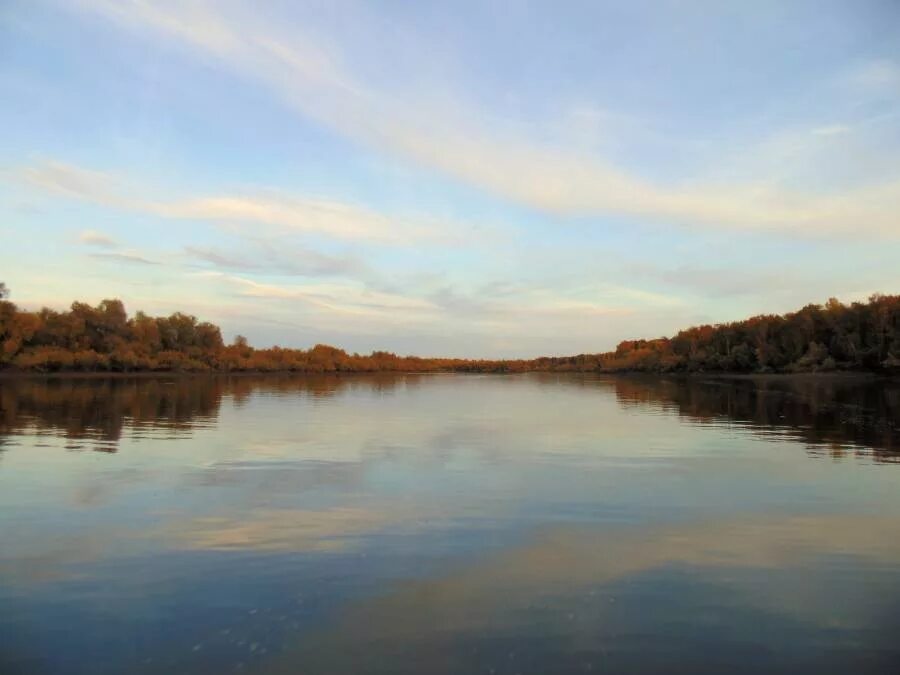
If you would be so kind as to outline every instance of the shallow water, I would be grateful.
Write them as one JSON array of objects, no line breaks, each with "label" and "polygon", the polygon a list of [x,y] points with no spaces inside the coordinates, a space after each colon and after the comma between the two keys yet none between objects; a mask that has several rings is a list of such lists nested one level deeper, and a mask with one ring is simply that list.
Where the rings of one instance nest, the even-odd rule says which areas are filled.
[{"label": "shallow water", "polygon": [[900,384],[840,379],[745,381],[573,376],[390,376],[0,380],[0,674],[17,673],[610,673],[898,673],[900,664]]}]

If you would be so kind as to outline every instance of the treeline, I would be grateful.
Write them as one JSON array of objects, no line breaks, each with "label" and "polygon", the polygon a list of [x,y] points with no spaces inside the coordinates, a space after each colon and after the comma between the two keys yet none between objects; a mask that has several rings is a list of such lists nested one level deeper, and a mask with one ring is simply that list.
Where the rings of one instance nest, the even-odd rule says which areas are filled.
[{"label": "treeline", "polygon": [[584,371],[788,373],[844,370],[900,374],[900,296],[874,294],[866,301],[846,305],[833,298],[824,305],[810,304],[798,311],[782,315],[763,315],[732,323],[698,326],[681,331],[671,338],[623,341],[613,352],[556,359],[536,359],[538,367],[554,370],[566,369]]},{"label": "treeline", "polygon": [[218,326],[183,313],[154,318],[140,311],[129,318],[122,301],[113,299],[105,300],[95,306],[75,301],[68,312],[44,308],[36,312],[22,311],[7,299],[5,286],[0,283],[0,369],[42,372],[76,371],[89,372],[307,372],[318,373],[341,372],[377,372],[498,371],[510,366],[525,370],[524,362],[421,358],[376,351],[368,355],[352,354],[331,346],[317,345],[308,350],[274,347],[260,350],[251,346],[240,335],[230,344],[225,344]]},{"label": "treeline", "polygon": [[873,295],[866,303],[843,304],[833,299],[823,306],[813,305],[783,316],[760,316],[739,322],[689,328],[670,338],[621,342],[614,352],[521,360],[478,360],[412,357],[377,351],[365,356],[322,344],[307,350],[276,347],[256,349],[240,336],[226,346],[218,326],[183,313],[157,318],[138,312],[130,318],[120,300],[104,300],[97,307],[77,301],[65,312],[45,308],[36,312],[22,311],[6,298],[6,288],[0,283],[0,369],[43,372],[71,371],[130,372],[146,371],[183,372],[420,372],[631,371],[654,372],[797,372],[847,370],[900,373],[900,296]]}]

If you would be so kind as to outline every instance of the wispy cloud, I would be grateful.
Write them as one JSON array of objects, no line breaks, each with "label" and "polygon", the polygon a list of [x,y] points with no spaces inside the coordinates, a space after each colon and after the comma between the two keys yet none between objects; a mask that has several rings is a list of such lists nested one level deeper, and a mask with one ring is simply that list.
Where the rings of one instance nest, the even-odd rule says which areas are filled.
[{"label": "wispy cloud", "polygon": [[[592,335],[614,331],[617,339],[633,334],[638,336],[648,317],[669,316],[680,308],[675,298],[623,287],[606,287],[571,289],[553,289],[532,285],[520,285],[506,290],[491,289],[489,284],[468,288],[447,285],[436,291],[412,287],[402,292],[381,291],[351,280],[327,282],[307,281],[292,283],[265,282],[243,275],[209,270],[193,273],[195,287],[215,285],[228,297],[247,301],[247,307],[283,321],[306,333],[314,325],[316,331],[337,332],[342,335],[397,336],[430,343],[452,334],[455,340],[491,340],[492,348],[480,355],[528,355],[537,343],[551,341],[557,345],[578,343],[577,351],[597,351],[600,347],[589,348]],[[383,348],[384,340],[380,338],[365,349]]]},{"label": "wispy cloud", "polygon": [[149,207],[158,214],[169,218],[238,223],[257,223],[279,226],[291,230],[319,234],[340,239],[370,241],[398,244],[414,241],[446,239],[447,232],[439,226],[429,226],[391,217],[351,204],[334,200],[292,197],[274,194],[262,196],[238,196],[212,197],[154,204]]},{"label": "wispy cloud", "polygon": [[[94,230],[85,230],[79,234],[78,241],[87,247],[104,250],[101,252],[87,253],[88,257],[97,260],[119,263],[142,265],[159,265],[160,263],[148,258],[136,251],[123,248],[119,241],[104,233]],[[66,183],[71,186],[79,185],[77,189],[65,190],[77,195],[81,190],[90,189],[87,183],[80,180],[73,180]]]},{"label": "wispy cloud", "polygon": [[524,321],[542,321],[571,318],[588,319],[603,317],[609,318],[630,314],[633,310],[623,305],[639,295],[642,304],[658,302],[661,296],[624,288],[608,289],[595,288],[586,293],[579,288],[574,295],[570,289],[552,289],[535,285],[524,285],[504,291],[493,284],[485,284],[467,292],[448,286],[440,288],[428,295],[435,306],[458,319],[498,326],[504,325],[510,328]]},{"label": "wispy cloud", "polygon": [[327,255],[310,249],[293,246],[276,248],[274,244],[258,240],[250,243],[250,250],[229,251],[214,247],[188,246],[184,247],[184,253],[191,258],[206,264],[212,268],[230,271],[247,272],[265,275],[280,275],[318,277],[325,276],[357,276],[369,274],[368,266],[356,257]]},{"label": "wispy cloud", "polygon": [[[463,103],[463,96],[451,97],[456,107],[452,112],[434,104],[422,91],[384,91],[374,88],[345,65],[338,50],[320,45],[312,36],[261,23],[258,18],[223,10],[220,5],[200,4],[123,3],[106,0],[84,0],[84,4],[122,23],[173,38],[227,64],[248,77],[264,82],[299,112],[354,139],[441,170],[499,196],[546,211],[568,214],[619,213],[670,224],[773,231],[791,234],[860,233],[895,236],[900,232],[900,181],[894,178],[838,193],[823,194],[795,190],[766,179],[728,185],[708,179],[666,184],[651,180],[599,156],[584,153],[575,148],[533,142],[483,125],[484,115]],[[234,217],[294,222],[295,206],[238,201],[203,201],[174,208],[177,217]],[[883,86],[895,78],[895,64],[881,63],[855,75],[860,82]],[[347,221],[343,217],[320,213],[309,219],[331,227]]]},{"label": "wispy cloud", "polygon": [[159,265],[160,263],[143,257],[137,254],[123,253],[90,253],[89,257],[100,260],[129,264],[148,265]]},{"label": "wispy cloud", "polygon": [[118,247],[117,241],[108,235],[94,230],[88,230],[80,233],[78,238],[81,243],[88,246],[109,249]]},{"label": "wispy cloud", "polygon": [[[167,259],[205,270],[193,275],[205,281],[205,292],[220,294],[248,307],[264,304],[270,317],[345,334],[360,332],[390,334],[402,326],[408,331],[451,334],[462,325],[470,335],[515,334],[546,335],[562,329],[578,332],[614,317],[620,319],[650,308],[670,308],[678,305],[678,298],[625,285],[590,284],[577,280],[563,284],[534,282],[509,284],[476,278],[443,279],[438,269],[431,267],[432,278],[415,272],[429,263],[407,265],[404,270],[372,268],[370,260],[353,254],[319,252],[295,241],[296,229],[276,226],[272,228],[249,227],[237,230],[238,244],[182,244],[180,257],[169,255]],[[154,198],[155,188],[147,187],[148,196],[139,192],[127,177],[52,162],[29,167],[22,172],[30,183],[44,190],[104,206],[180,220],[203,213],[212,217],[212,210],[193,206],[204,201]],[[95,260],[142,265],[159,264],[152,258],[127,248],[94,254]],[[254,211],[243,218],[258,218],[260,223],[268,225],[278,217]],[[388,217],[373,211],[371,220],[390,222]],[[485,243],[471,235],[465,239],[472,247]],[[284,277],[297,277],[297,282],[285,282]],[[385,243],[367,238],[364,243]],[[340,203],[334,211],[343,212]]]},{"label": "wispy cloud", "polygon": [[21,171],[22,177],[31,183],[55,193],[83,200],[106,204],[115,203],[116,179],[111,174],[73,166],[61,162],[47,161],[35,166],[26,167]]},{"label": "wispy cloud", "polygon": [[155,186],[134,186],[126,178],[57,161],[46,161],[20,170],[21,176],[32,185],[53,193],[116,209],[144,213],[175,220],[191,220],[242,225],[266,225],[288,232],[312,234],[343,240],[395,245],[408,245],[428,243],[439,245],[460,245],[476,235],[483,239],[487,235],[475,224],[443,221],[425,216],[394,216],[340,200],[288,195],[272,191],[254,194],[236,194],[162,199],[152,196],[160,189]]},{"label": "wispy cloud", "polygon": [[369,315],[388,314],[398,311],[430,311],[437,308],[432,303],[423,299],[399,294],[382,292],[368,288],[363,284],[352,282],[285,284],[264,283],[241,276],[215,272],[207,272],[206,277],[230,284],[238,296],[263,300],[286,301],[294,304],[298,302],[335,314],[360,316]]},{"label": "wispy cloud", "polygon": [[877,59],[860,64],[847,71],[842,78],[843,82],[850,88],[887,95],[893,98],[900,96],[900,64],[889,60]]},{"label": "wispy cloud", "polygon": [[845,125],[837,124],[832,125],[828,125],[815,128],[812,130],[812,134],[819,136],[834,136],[849,133],[852,129]]}]

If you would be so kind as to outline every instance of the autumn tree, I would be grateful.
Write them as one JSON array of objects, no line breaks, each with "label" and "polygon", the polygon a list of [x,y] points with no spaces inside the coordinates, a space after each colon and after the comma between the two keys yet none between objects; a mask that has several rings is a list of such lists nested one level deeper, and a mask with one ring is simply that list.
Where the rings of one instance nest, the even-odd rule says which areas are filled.
[{"label": "autumn tree", "polygon": [[21,310],[8,299],[8,288],[0,282],[0,367],[39,371],[72,370],[99,371],[271,371],[323,373],[397,371],[521,372],[528,371],[636,371],[660,373],[713,371],[740,372],[795,372],[839,369],[900,372],[900,296],[872,295],[867,302],[842,303],[832,297],[823,305],[812,304],[784,316],[764,315],[726,324],[694,326],[678,332],[674,337],[623,341],[611,352],[513,361],[418,358],[379,350],[365,356],[320,343],[307,350],[278,347],[255,349],[240,335],[226,347],[218,326],[181,312],[157,318],[138,311],[131,319],[120,299],[105,299],[96,306],[74,301],[67,312],[44,308],[34,312]]}]

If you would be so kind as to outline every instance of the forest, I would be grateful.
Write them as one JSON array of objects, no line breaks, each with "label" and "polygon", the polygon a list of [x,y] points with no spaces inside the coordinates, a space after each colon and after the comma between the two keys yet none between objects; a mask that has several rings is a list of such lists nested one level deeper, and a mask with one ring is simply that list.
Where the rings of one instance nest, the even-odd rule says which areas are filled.
[{"label": "forest", "polygon": [[860,371],[888,374],[900,374],[900,296],[875,294],[866,301],[844,304],[833,298],[823,305],[811,304],[785,315],[762,315],[731,323],[690,327],[670,338],[623,340],[614,351],[565,357],[541,357],[529,360],[479,360],[401,356],[380,350],[364,356],[320,343],[308,349],[274,347],[254,348],[240,335],[227,345],[218,326],[181,312],[157,318],[139,311],[130,317],[120,299],[105,299],[96,306],[75,301],[67,312],[53,310],[23,311],[8,299],[8,289],[0,282],[0,370],[11,372],[312,372],[509,372],[548,371],[677,373],[682,372],[787,373],[805,372]]}]

